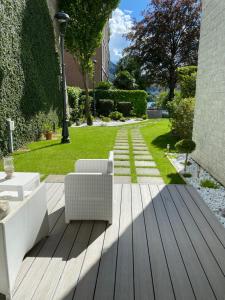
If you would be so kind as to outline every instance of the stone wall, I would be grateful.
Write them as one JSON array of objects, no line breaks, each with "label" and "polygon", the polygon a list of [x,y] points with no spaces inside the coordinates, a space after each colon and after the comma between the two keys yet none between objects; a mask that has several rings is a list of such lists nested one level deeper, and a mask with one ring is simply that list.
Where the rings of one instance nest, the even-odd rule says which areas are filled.
[{"label": "stone wall", "polygon": [[194,125],[193,138],[197,145],[197,148],[192,157],[225,186],[225,1],[217,0],[203,0],[203,15],[201,31],[201,36],[199,54],[199,61],[197,85],[196,100],[196,107]]}]

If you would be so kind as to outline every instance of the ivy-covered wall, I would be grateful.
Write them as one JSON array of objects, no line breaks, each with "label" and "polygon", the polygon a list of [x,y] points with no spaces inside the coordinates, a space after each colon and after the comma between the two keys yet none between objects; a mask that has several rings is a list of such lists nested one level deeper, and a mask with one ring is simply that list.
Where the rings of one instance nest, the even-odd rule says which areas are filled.
[{"label": "ivy-covered wall", "polygon": [[61,97],[59,85],[59,62],[55,47],[55,40],[52,21],[50,17],[46,0],[1,0],[0,5],[0,18],[1,22],[0,29],[0,156],[5,155],[7,151],[8,140],[6,119],[9,117],[15,121],[14,142],[15,149],[32,140],[36,140],[39,136],[42,130],[43,123],[49,119],[52,122],[58,122],[61,109]]}]

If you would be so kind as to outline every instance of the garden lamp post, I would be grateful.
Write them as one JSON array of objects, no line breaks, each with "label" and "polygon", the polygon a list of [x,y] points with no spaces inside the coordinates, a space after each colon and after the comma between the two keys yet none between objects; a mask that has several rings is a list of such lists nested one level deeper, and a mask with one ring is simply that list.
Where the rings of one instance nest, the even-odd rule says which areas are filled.
[{"label": "garden lamp post", "polygon": [[64,43],[66,30],[67,24],[70,18],[69,15],[62,11],[55,14],[55,18],[58,22],[60,26],[60,40],[61,60],[61,80],[63,99],[63,111],[62,132],[62,138],[61,143],[70,143],[69,133],[68,126],[67,104],[67,93],[66,76],[65,72],[64,51]]},{"label": "garden lamp post", "polygon": [[96,104],[95,89],[95,80],[96,68],[97,60],[93,60],[94,67],[93,82],[93,99],[94,113],[94,117],[96,117]]}]

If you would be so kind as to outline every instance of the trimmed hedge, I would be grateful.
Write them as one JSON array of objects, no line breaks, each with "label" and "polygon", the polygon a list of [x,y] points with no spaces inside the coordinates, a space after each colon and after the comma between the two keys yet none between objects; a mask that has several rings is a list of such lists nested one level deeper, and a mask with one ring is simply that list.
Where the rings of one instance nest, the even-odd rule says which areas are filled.
[{"label": "trimmed hedge", "polygon": [[6,119],[10,117],[15,121],[14,142],[15,149],[21,146],[25,143],[37,139],[42,131],[43,123],[48,122],[54,122],[58,124],[62,103],[58,77],[59,73],[59,62],[55,47],[55,39],[53,29],[52,21],[50,17],[46,0],[17,0],[11,1],[5,0],[1,0],[1,13],[0,48],[0,156],[7,154],[7,145],[8,141]]},{"label": "trimmed hedge", "polygon": [[81,95],[82,91],[83,90],[78,87],[69,87],[67,88],[68,96],[68,100],[70,108],[75,108],[79,105],[78,102],[79,104],[79,99]]},{"label": "trimmed hedge", "polygon": [[124,117],[129,117],[131,115],[132,107],[132,103],[130,102],[118,102],[117,105],[117,110],[122,113]]},{"label": "trimmed hedge", "polygon": [[110,116],[109,115],[114,109],[114,101],[112,100],[102,99],[104,100],[99,100],[99,108],[98,110],[100,115],[106,116]]},{"label": "trimmed hedge", "polygon": [[[146,113],[147,105],[147,94],[145,91],[141,90],[107,90],[109,91],[101,90],[96,90],[95,95],[97,101],[99,102],[100,99],[109,99],[113,100],[116,104],[119,102],[131,102],[133,106],[134,113],[138,116],[140,117],[144,114]],[[97,105],[99,104],[98,102]]]}]

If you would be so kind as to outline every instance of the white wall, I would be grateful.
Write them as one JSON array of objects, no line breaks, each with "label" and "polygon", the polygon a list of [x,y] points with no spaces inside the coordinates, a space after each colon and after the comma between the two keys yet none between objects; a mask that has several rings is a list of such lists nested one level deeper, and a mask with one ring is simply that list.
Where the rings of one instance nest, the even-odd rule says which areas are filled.
[{"label": "white wall", "polygon": [[197,148],[193,155],[194,159],[205,168],[216,178],[225,185],[225,0],[203,0],[203,18],[202,22],[199,55],[199,61],[197,85],[196,104],[193,138],[197,145]]}]

